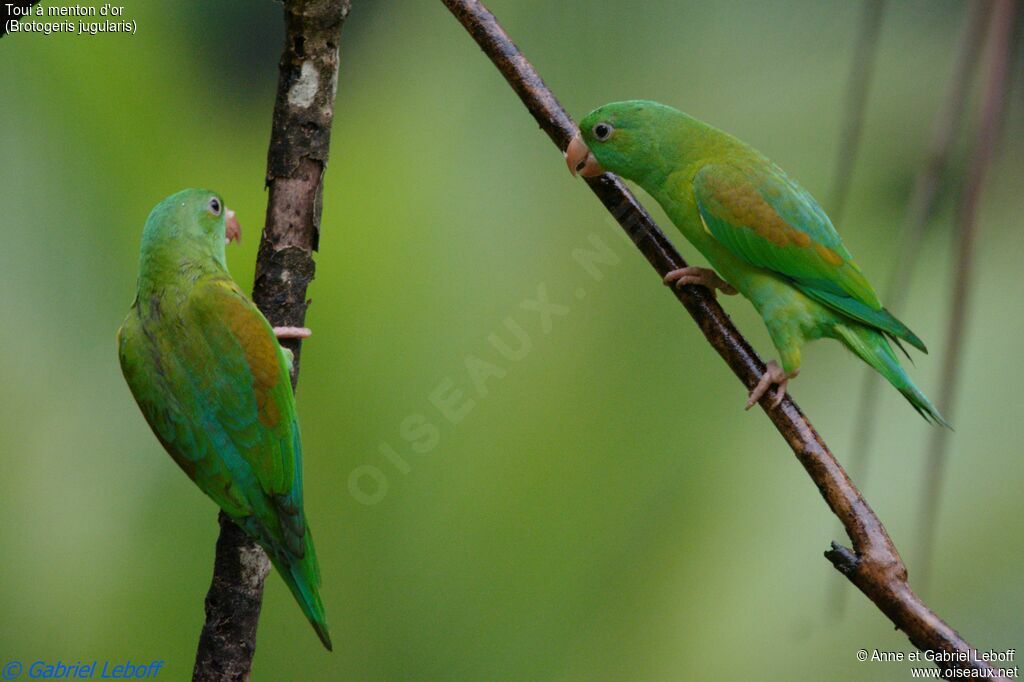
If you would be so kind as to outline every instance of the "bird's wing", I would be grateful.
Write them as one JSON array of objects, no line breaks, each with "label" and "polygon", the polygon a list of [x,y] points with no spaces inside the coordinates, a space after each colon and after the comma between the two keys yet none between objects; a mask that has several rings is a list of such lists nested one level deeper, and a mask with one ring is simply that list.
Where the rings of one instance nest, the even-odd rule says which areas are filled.
[{"label": "bird's wing", "polygon": [[122,369],[142,411],[165,448],[193,480],[231,516],[269,545],[301,558],[306,550],[301,478],[301,447],[293,397],[284,356],[266,320],[230,279],[215,279],[197,284],[184,306],[180,324],[157,331],[131,315],[120,333]]},{"label": "bird's wing", "polygon": [[894,337],[904,339],[924,351],[921,340],[883,308],[875,292],[858,267],[827,216],[810,194],[772,164],[751,162],[711,164],[699,169],[694,178],[695,198],[705,229],[733,254],[752,265],[772,271],[788,279],[801,291],[838,312],[875,327]]}]

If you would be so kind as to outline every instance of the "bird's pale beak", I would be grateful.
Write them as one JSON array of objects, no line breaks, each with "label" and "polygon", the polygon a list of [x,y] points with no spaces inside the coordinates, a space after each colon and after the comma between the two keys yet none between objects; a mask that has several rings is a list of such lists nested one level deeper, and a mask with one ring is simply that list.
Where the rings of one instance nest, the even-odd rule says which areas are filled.
[{"label": "bird's pale beak", "polygon": [[595,177],[606,172],[584,142],[578,133],[572,139],[566,149],[565,154],[566,162],[570,172],[574,177],[578,174],[586,178]]},{"label": "bird's pale beak", "polygon": [[225,229],[226,243],[230,244],[230,242],[234,241],[241,242],[241,228],[239,223],[233,210],[227,209],[225,213]]}]

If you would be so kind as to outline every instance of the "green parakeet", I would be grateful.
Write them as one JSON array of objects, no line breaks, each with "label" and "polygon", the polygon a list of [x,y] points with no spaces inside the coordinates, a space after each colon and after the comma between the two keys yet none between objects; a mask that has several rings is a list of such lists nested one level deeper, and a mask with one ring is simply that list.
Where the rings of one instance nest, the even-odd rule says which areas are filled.
[{"label": "green parakeet", "polygon": [[[143,229],[137,296],[117,336],[122,372],[139,407],[161,444],[191,479],[240,527],[263,547],[328,651],[332,647],[319,592],[320,574],[314,546],[303,509],[301,442],[289,372],[291,357],[279,344],[271,325],[229,276],[225,260],[225,241],[241,236],[238,224],[217,193],[193,188],[168,197],[153,209]],[[295,329],[285,328],[282,335],[298,335]]]},{"label": "green parakeet", "polygon": [[948,427],[947,422],[903,370],[888,340],[904,341],[927,353],[921,340],[885,309],[826,215],[811,195],[773,163],[743,142],[673,108],[655,102],[637,100],[607,104],[586,115],[565,153],[571,173],[591,177],[610,171],[635,182],[659,202],[679,230],[707,259],[715,270],[691,267],[670,272],[665,283],[697,283],[728,294],[742,293],[758,310],[780,355],[782,367],[773,361],[748,398],[747,408],[757,402],[774,383],[778,388],[772,404],[781,402],[788,380],[796,376],[801,367],[801,348],[805,342],[827,336],[839,340],[898,389],[925,419]]}]

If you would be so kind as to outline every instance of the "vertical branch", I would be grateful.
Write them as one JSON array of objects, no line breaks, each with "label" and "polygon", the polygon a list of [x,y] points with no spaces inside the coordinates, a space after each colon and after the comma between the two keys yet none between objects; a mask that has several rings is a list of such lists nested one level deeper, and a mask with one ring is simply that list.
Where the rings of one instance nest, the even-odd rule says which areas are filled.
[{"label": "vertical branch", "polygon": [[[340,29],[350,9],[350,0],[284,0],[285,40],[281,59],[269,150],[266,183],[269,193],[266,221],[257,257],[253,300],[273,326],[303,326],[307,307],[306,290],[315,273],[313,253],[318,247],[323,175],[327,163],[337,81]],[[269,571],[269,561],[262,549],[221,513],[221,534],[218,540],[213,579],[206,600],[206,621],[199,641],[193,681],[249,680],[265,577]],[[294,352],[292,379],[293,390],[298,379],[300,339],[289,339],[281,342]]]},{"label": "vertical branch", "polygon": [[[890,275],[884,298],[887,308],[896,315],[902,309],[917,262],[926,226],[934,213],[940,196],[939,189],[951,155],[955,138],[962,121],[969,88],[984,38],[990,6],[989,0],[974,0],[970,7],[966,26],[962,33],[953,72],[945,100],[933,119],[931,135],[924,160],[916,176],[914,186],[908,202],[901,248]],[[849,469],[852,478],[863,486],[867,479],[880,402],[878,393],[883,380],[872,368],[865,369],[855,420]],[[844,582],[836,580],[830,610],[835,615],[841,615],[845,606]]]},{"label": "vertical branch", "polygon": [[264,551],[243,532],[224,512],[219,512],[220,534],[217,540],[213,578],[205,601],[206,619],[200,637],[193,674],[193,681],[212,682],[242,682],[248,680],[255,648],[255,639],[262,602],[264,582],[270,570],[270,562]]},{"label": "vertical branch", "polygon": [[844,120],[831,200],[829,204],[831,219],[841,225],[862,135],[868,91],[874,69],[885,4],[885,0],[865,0],[863,17],[849,77]]},{"label": "vertical branch", "polygon": [[[1006,101],[1013,52],[1012,41],[1017,10],[1017,0],[995,0],[987,40],[990,51],[990,61],[979,121],[964,184],[959,195],[956,214],[956,235],[957,245],[951,275],[954,285],[938,404],[939,410],[949,418],[953,412],[959,375],[958,367],[962,352],[974,261],[974,251],[978,230],[977,211],[987,172],[991,162],[1000,130]],[[948,433],[941,428],[933,432],[926,461],[926,484],[919,517],[919,532],[921,539],[919,576],[922,589],[928,586],[942,484],[948,456]]]},{"label": "vertical branch", "polygon": [[[273,326],[303,326],[307,307],[305,292],[316,271],[312,253],[318,248],[322,202],[322,180],[328,157],[334,101],[337,85],[340,28],[350,9],[350,0],[288,0],[284,3],[286,39],[279,67],[280,71],[268,157],[266,184],[269,194],[265,226],[257,256],[253,299]],[[300,363],[301,339],[286,339],[282,343],[294,353],[292,383],[296,384]]]}]

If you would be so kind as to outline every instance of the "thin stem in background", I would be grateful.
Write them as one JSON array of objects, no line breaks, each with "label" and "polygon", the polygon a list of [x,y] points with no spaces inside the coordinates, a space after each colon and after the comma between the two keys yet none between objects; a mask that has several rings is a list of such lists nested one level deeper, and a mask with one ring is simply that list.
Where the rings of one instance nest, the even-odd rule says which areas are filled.
[{"label": "thin stem in background", "polygon": [[842,225],[856,160],[862,136],[868,92],[875,64],[885,5],[885,0],[864,0],[864,12],[855,50],[847,90],[845,111],[833,188],[829,204],[829,214],[834,224]]},{"label": "thin stem in background", "polygon": [[[350,0],[285,0],[284,7],[285,40],[280,63],[265,182],[269,192],[266,221],[257,256],[253,300],[273,326],[303,326],[307,307],[306,290],[314,275],[313,251],[318,250],[322,180],[328,157],[338,70],[339,33],[350,9]],[[265,577],[271,568],[264,551],[221,512],[213,579],[206,600],[206,621],[198,644],[193,682],[247,681],[250,676]],[[294,355],[291,379],[294,390],[298,377],[301,339],[282,340]],[[304,91],[302,97],[288,96],[299,79],[314,84],[313,92]]]},{"label": "thin stem in background", "polygon": [[[1012,40],[1018,6],[1016,0],[994,0],[987,41],[990,51],[987,79],[976,136],[971,152],[966,177],[958,199],[956,214],[956,247],[951,276],[954,284],[941,383],[941,391],[937,403],[939,409],[947,418],[951,418],[955,402],[973,272],[975,247],[978,230],[977,211],[987,172],[993,158],[1006,104],[1011,62],[1013,57]],[[941,491],[948,459],[949,432],[944,429],[936,429],[933,433],[926,462],[926,483],[919,516],[920,551],[918,578],[921,589],[927,589],[931,576],[931,566]]]},{"label": "thin stem in background", "polygon": [[[961,35],[953,72],[946,97],[933,120],[930,140],[924,160],[917,174],[907,206],[902,244],[890,276],[883,299],[888,309],[898,316],[902,310],[916,266],[926,228],[937,207],[941,195],[939,190],[948,167],[957,133],[961,126],[968,94],[985,35],[991,5],[989,0],[973,0],[969,7],[966,25]],[[880,405],[879,390],[882,385],[881,377],[869,367],[865,372],[857,408],[848,469],[852,479],[858,482],[862,488],[866,485]],[[845,581],[836,580],[833,584],[830,612],[840,618],[845,610],[847,589]]]},{"label": "thin stem in background", "polygon": [[[825,557],[866,595],[919,649],[955,653],[954,658],[941,673],[950,678],[960,669],[976,669],[992,676],[996,672],[987,662],[974,659],[972,647],[952,628],[944,622],[908,587],[906,569],[885,528],[789,394],[777,407],[771,407],[771,396],[763,398],[760,405],[808,473],[833,513],[841,520],[852,543],[852,550],[833,542]],[[542,129],[563,152],[578,128],[543,81],[486,7],[477,0],[442,0],[512,87]],[[668,271],[685,266],[685,261],[624,184],[611,173],[587,180],[589,186],[662,278]],[[679,290],[670,289],[694,319],[709,342],[749,390],[755,386],[766,367],[709,292],[701,286],[688,285]]]}]

